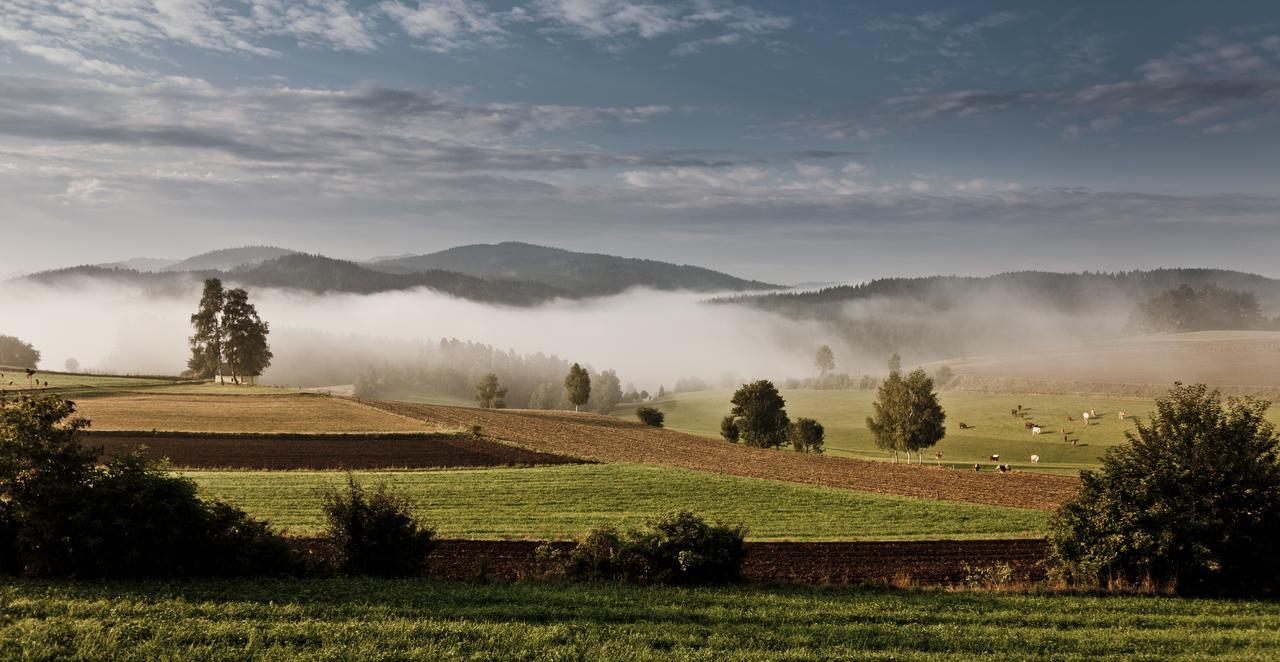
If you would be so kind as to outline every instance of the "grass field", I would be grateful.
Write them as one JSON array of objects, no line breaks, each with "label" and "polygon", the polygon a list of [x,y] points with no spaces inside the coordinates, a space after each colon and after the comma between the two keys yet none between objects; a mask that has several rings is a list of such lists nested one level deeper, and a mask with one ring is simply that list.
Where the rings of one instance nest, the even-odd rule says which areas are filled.
[{"label": "grass field", "polygon": [[[797,540],[969,538],[1001,538],[1043,535],[1048,512],[899,497],[638,465],[574,465],[534,468],[355,473],[359,481],[384,481],[410,497],[414,510],[443,537],[568,539],[600,524],[630,525],[669,510],[684,508],[747,527],[749,539]],[[182,473],[197,481],[203,495],[227,500],[296,534],[315,533],[323,524],[318,493],[325,486],[342,484],[346,475],[338,472],[297,471],[277,472],[203,471]]]},{"label": "grass field", "polygon": [[93,430],[122,430],[232,433],[236,432],[353,433],[401,432],[434,432],[443,430],[420,421],[378,410],[350,400],[313,395],[257,395],[250,398],[220,395],[152,394],[128,394],[119,396],[76,399],[79,414],[91,419]]},{"label": "grass field", "polygon": [[303,659],[397,660],[404,659],[606,659],[775,660],[830,659],[927,660],[949,657],[989,660],[1034,659],[1076,660],[1117,658],[1266,660],[1280,658],[1280,603],[1128,597],[764,587],[704,589],[640,588],[611,585],[461,583],[421,580],[254,580],[235,581],[70,583],[20,582],[0,585],[0,659]]},{"label": "grass field", "polygon": [[30,382],[23,369],[0,367],[0,392],[30,389],[32,383],[43,389],[46,381],[50,390],[85,389],[99,389],[122,390],[172,386],[173,379],[145,377],[74,374],[37,371]]},{"label": "grass field", "polygon": [[[1020,469],[1069,473],[1095,466],[1105,449],[1124,441],[1124,432],[1134,430],[1133,416],[1145,416],[1155,407],[1152,400],[1096,396],[1014,395],[942,391],[939,398],[947,413],[947,435],[935,448],[926,452],[927,463],[934,463],[933,450],[944,452],[943,463],[964,466],[979,462],[987,465],[990,454],[1000,454],[1002,463],[1009,463]],[[783,392],[789,415],[815,418],[825,426],[827,453],[870,459],[892,458],[891,454],[876,448],[864,420],[871,414],[875,391],[840,391],[792,390]],[[731,390],[670,394],[652,405],[666,412],[666,427],[718,439],[720,419],[730,410]],[[1100,417],[1098,422],[1086,427],[1079,418],[1082,412],[1093,408]],[[1033,436],[1023,425],[1028,420],[1042,424],[1045,433]],[[1013,417],[1009,411],[1021,403],[1028,416],[1024,419]],[[615,414],[634,419],[634,406],[620,407]],[[1061,431],[1064,427],[1076,446],[1063,442]],[[1280,421],[1280,406],[1270,411],[1271,420]],[[1125,411],[1129,419],[1121,422],[1117,412]],[[1040,455],[1040,463],[1029,462],[1032,454]],[[961,431],[960,421],[973,428]]]}]

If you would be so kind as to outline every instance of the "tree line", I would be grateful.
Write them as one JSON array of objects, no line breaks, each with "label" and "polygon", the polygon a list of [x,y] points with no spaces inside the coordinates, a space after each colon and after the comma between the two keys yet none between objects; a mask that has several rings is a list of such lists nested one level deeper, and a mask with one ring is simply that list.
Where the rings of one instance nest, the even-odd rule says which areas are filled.
[{"label": "tree line", "polygon": [[1262,314],[1256,294],[1226,289],[1210,284],[1198,290],[1184,284],[1179,287],[1167,290],[1138,304],[1130,316],[1129,328],[1143,332],[1183,332],[1209,330],[1243,330],[1264,328],[1269,324]]},{"label": "tree line", "polygon": [[216,377],[224,383],[228,372],[234,384],[240,384],[242,379],[252,383],[269,366],[273,355],[268,344],[269,324],[261,319],[246,290],[239,288],[224,290],[222,282],[217,277],[204,280],[203,292],[197,312],[189,318],[195,332],[189,339],[191,354],[188,364],[188,375],[205,379]]}]

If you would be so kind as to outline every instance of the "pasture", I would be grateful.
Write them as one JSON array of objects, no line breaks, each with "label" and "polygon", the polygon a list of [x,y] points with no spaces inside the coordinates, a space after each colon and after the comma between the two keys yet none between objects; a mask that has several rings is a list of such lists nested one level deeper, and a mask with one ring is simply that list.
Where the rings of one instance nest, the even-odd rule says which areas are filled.
[{"label": "pasture", "polygon": [[351,400],[306,394],[233,396],[225,395],[153,394],[148,393],[76,399],[79,414],[91,419],[93,430],[234,433],[351,433],[438,432],[447,430],[418,420],[376,409]]},{"label": "pasture", "polygon": [[[569,539],[600,524],[633,525],[654,514],[687,508],[715,519],[746,526],[750,540],[819,540],[1031,537],[1044,534],[1049,513],[1040,511],[908,498],[639,465],[610,464],[553,466],[531,468],[355,473],[361,482],[385,482],[411,499],[413,509],[443,537]],[[323,523],[319,494],[323,488],[342,484],[346,474],[335,472],[297,471],[274,472],[196,471],[182,473],[197,482],[202,494],[227,501],[298,535],[317,533]]]},{"label": "pasture", "polygon": [[[25,391],[33,387],[55,391],[80,390],[101,390],[122,391],[132,389],[145,389],[174,386],[175,378],[143,376],[136,377],[132,376],[97,375],[39,371],[29,380],[24,370],[20,368],[0,367],[0,392]],[[43,386],[47,381],[48,387]]]},{"label": "pasture", "polygon": [[1204,659],[1263,660],[1280,658],[1280,602],[1106,596],[797,587],[643,588],[612,585],[470,583],[423,580],[332,579],[280,580],[251,579],[174,582],[11,582],[0,585],[0,657],[8,659],[371,659],[676,659],[727,660],[865,659],[924,660],[948,656],[987,660],[1030,659]]},{"label": "pasture", "polygon": [[[1002,462],[1021,470],[1074,474],[1081,469],[1096,467],[1105,449],[1125,441],[1125,432],[1134,430],[1134,416],[1145,416],[1154,408],[1153,400],[1110,396],[998,394],[945,390],[938,395],[947,415],[947,435],[936,447],[925,451],[926,464],[935,464],[934,451],[943,452],[942,464],[966,469],[980,462],[988,472],[994,468],[989,455],[999,454]],[[872,413],[875,390],[782,390],[790,417],[811,417],[825,425],[827,454],[866,459],[891,460],[892,454],[877,448],[864,422]],[[666,413],[667,428],[718,439],[720,419],[729,412],[732,390],[673,393],[651,404]],[[1092,409],[1099,415],[1096,422],[1086,427],[1081,419],[1082,412]],[[615,409],[617,416],[634,418],[634,405]],[[1040,423],[1043,433],[1035,436],[1025,427],[1027,422]],[[1272,421],[1280,421],[1280,406],[1269,411]],[[1010,414],[1020,404],[1023,408],[1023,418]],[[1031,463],[1030,455],[1040,455],[1040,463]],[[1075,444],[1063,441],[1062,429]],[[1126,421],[1119,420],[1119,411],[1126,412]],[[964,421],[970,429],[958,427]]]}]

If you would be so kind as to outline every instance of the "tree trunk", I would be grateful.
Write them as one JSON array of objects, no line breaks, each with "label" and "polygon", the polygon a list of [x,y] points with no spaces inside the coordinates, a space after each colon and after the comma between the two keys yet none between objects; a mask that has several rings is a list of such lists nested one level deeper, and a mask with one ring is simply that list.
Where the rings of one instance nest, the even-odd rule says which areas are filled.
[{"label": "tree trunk", "polygon": [[895,448],[894,453],[894,457],[895,465],[899,463],[898,451]]}]

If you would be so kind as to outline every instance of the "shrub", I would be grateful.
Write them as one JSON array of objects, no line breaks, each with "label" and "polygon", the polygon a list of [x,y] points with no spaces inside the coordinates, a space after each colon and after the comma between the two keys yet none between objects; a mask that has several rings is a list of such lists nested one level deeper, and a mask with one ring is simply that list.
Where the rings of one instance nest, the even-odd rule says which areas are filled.
[{"label": "shrub", "polygon": [[718,584],[732,582],[740,578],[741,561],[745,552],[742,529],[718,523],[712,525],[693,513],[678,511],[650,520],[644,527],[621,532],[611,527],[600,527],[590,532],[570,554],[565,575],[580,580],[618,580],[640,584]]},{"label": "shrub", "polygon": [[326,519],[326,538],[335,548],[338,570],[348,574],[384,576],[406,576],[420,574],[425,570],[428,553],[433,545],[434,531],[418,522],[410,512],[408,499],[392,492],[385,483],[380,483],[369,492],[349,475],[345,489],[331,489],[323,495],[323,508]]},{"label": "shrub", "polygon": [[1063,505],[1051,523],[1051,548],[1065,579],[1077,583],[1103,585],[1114,582],[1134,586],[1151,584],[1185,593],[1248,593],[1280,588],[1280,567],[1274,562],[1280,551],[1280,441],[1273,425],[1264,418],[1269,403],[1233,397],[1224,408],[1220,394],[1202,385],[1186,386],[1177,383],[1166,398],[1156,400],[1156,410],[1148,423],[1139,422],[1136,433],[1127,433],[1128,443],[1106,451],[1101,472],[1081,471],[1082,486],[1075,498]]},{"label": "shrub", "polygon": [[167,474],[164,467],[136,451],[110,459],[103,467],[97,466],[99,451],[81,446],[78,432],[89,423],[74,416],[74,404],[56,397],[0,399],[0,570],[27,576],[120,577],[218,576],[289,573],[299,569],[287,541],[266,526],[227,504],[200,500],[194,482]]},{"label": "shrub", "polygon": [[665,414],[656,408],[648,406],[644,406],[636,409],[636,416],[641,422],[647,425],[657,427],[664,427]]},{"label": "shrub", "polygon": [[823,426],[814,419],[800,417],[793,422],[789,432],[790,440],[794,450],[801,453],[822,454],[824,449],[825,430]]},{"label": "shrub", "polygon": [[730,443],[738,443],[740,436],[740,431],[735,417],[731,414],[722,418],[720,428],[722,437]]}]

